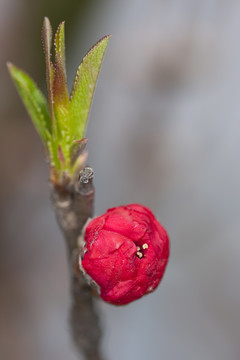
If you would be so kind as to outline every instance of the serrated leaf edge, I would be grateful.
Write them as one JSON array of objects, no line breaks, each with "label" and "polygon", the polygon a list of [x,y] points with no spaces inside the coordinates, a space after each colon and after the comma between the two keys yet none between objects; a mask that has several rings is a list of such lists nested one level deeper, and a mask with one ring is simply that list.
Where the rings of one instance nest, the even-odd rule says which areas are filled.
[{"label": "serrated leaf edge", "polygon": [[[81,66],[84,62],[86,59],[100,43],[107,39],[109,40],[111,37],[111,35],[105,35],[105,36],[101,38],[98,42],[94,44],[83,58],[79,66],[78,67],[76,75],[74,81],[72,89],[70,96],[70,103],[74,96],[76,89],[78,83],[80,79],[80,72]],[[103,55],[104,57],[104,52]]]}]

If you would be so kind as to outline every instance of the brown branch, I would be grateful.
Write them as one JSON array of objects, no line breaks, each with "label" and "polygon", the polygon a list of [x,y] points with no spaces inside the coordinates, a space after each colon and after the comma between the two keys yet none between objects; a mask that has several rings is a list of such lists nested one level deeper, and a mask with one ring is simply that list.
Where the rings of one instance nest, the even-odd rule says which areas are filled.
[{"label": "brown branch", "polygon": [[79,249],[78,248],[78,239],[88,218],[92,217],[93,213],[94,192],[93,181],[93,172],[91,168],[87,167],[80,172],[79,179],[75,183],[70,186],[59,187],[55,186],[52,189],[52,202],[57,218],[60,227],[65,237],[68,253],[69,267],[70,271],[72,303],[70,313],[70,322],[72,338],[79,353],[84,354],[87,360],[101,360],[103,359],[100,353],[100,346],[101,330],[99,324],[98,317],[95,311],[94,306],[92,292],[90,287],[80,272],[78,264]]}]

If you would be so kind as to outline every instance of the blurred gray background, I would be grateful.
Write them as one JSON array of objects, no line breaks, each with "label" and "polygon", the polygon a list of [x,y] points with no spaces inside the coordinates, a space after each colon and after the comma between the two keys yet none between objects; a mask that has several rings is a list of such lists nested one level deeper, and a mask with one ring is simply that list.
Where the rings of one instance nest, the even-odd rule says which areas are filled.
[{"label": "blurred gray background", "polygon": [[77,67],[88,49],[105,34],[113,34],[105,57],[94,99],[87,132],[89,160],[95,171],[96,199],[96,215],[103,213],[107,208],[126,203],[137,202],[149,206],[167,229],[171,240],[171,257],[163,280],[156,292],[126,307],[116,307],[97,301],[104,330],[103,350],[108,360],[150,359],[185,360],[240,360],[240,224],[239,220],[240,206],[240,170],[239,166],[240,98],[240,3],[236,0],[146,0],[60,1],[0,0],[0,7],[1,76],[0,91],[0,237],[0,360],[77,360],[77,355],[71,343],[67,320],[69,303],[67,267],[64,242],[49,202],[48,171],[41,143],[6,71],[5,62],[9,60],[27,70],[45,91],[44,76],[44,62],[40,37],[40,30],[44,14],[49,16],[55,28],[61,20],[66,19],[67,62],[68,78],[70,88]]}]

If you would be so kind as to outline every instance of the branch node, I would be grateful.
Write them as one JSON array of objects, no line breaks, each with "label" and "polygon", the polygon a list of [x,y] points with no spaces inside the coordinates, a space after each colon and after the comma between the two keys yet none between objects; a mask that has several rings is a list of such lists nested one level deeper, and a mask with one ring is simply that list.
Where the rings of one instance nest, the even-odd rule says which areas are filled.
[{"label": "branch node", "polygon": [[80,171],[78,181],[78,189],[79,193],[83,195],[87,195],[91,192],[93,191],[93,184],[94,172],[92,168],[90,167],[85,167]]},{"label": "branch node", "polygon": [[94,173],[94,172],[92,168],[90,167],[86,167],[80,171],[79,176],[79,183],[86,184],[90,182],[92,179],[93,181]]}]

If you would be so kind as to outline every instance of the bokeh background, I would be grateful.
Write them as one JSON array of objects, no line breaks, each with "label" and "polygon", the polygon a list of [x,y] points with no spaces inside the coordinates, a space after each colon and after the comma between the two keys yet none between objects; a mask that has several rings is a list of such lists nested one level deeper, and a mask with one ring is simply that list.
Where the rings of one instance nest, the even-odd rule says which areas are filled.
[{"label": "bokeh background", "polygon": [[68,276],[64,242],[49,202],[48,171],[41,143],[6,71],[5,62],[9,60],[28,71],[45,91],[44,64],[40,35],[43,16],[48,15],[55,29],[61,20],[66,19],[67,63],[69,87],[80,61],[90,47],[105,34],[113,34],[105,57],[94,99],[87,132],[89,156],[89,162],[95,170],[96,200],[95,208],[98,215],[111,206],[134,202],[142,203],[150,207],[168,230],[171,240],[171,258],[162,283],[155,293],[125,307],[116,307],[97,301],[104,333],[102,346],[107,360],[156,360],[160,359],[175,360],[240,360],[240,194],[239,140],[240,126],[240,3],[236,0],[88,0],[64,1],[0,0],[0,112],[0,360],[76,360],[78,357],[71,343],[67,320],[69,307]]}]

